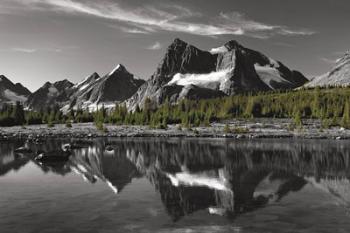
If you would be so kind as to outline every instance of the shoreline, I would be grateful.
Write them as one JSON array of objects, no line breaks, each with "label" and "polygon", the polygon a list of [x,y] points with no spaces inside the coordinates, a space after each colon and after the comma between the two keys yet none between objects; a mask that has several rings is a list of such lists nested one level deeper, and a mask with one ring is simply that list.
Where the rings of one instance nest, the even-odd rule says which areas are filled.
[{"label": "shoreline", "polygon": [[[87,138],[110,137],[120,138],[129,137],[164,137],[162,138],[173,137],[204,138],[232,138],[241,139],[246,138],[250,139],[259,138],[285,138],[308,139],[332,139],[341,140],[350,139],[350,130],[338,127],[334,127],[329,129],[321,129],[319,120],[306,120],[302,128],[296,129],[290,129],[291,119],[256,119],[252,120],[235,120],[219,123],[214,123],[209,127],[194,127],[190,129],[181,128],[177,125],[169,125],[167,129],[152,129],[148,126],[122,125],[115,125],[105,124],[107,132],[98,131],[93,123],[74,123],[71,128],[67,128],[64,124],[58,124],[51,128],[46,125],[38,125],[6,127],[0,127],[0,140],[23,139],[43,140],[46,138],[75,138],[80,139]],[[230,132],[224,129],[227,123],[230,127]]]}]

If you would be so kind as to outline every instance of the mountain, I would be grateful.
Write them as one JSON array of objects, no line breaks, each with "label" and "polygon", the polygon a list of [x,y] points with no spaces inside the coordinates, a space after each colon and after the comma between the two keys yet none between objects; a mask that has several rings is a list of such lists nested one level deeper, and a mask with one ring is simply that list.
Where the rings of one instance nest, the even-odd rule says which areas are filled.
[{"label": "mountain", "polygon": [[116,102],[122,102],[132,96],[145,81],[134,77],[123,65],[119,64],[109,73],[102,77],[99,76],[96,72],[87,77],[83,80],[75,85],[67,80],[60,81],[52,84],[48,82],[42,87],[31,95],[30,96],[27,102],[28,108],[38,110],[50,106],[57,105],[65,112],[71,109],[88,109],[92,112],[103,105],[107,108],[114,107]]},{"label": "mountain", "polygon": [[116,102],[121,102],[131,97],[145,81],[140,79],[135,78],[123,65],[119,64],[109,73],[102,77],[95,73],[85,79],[80,83],[73,86],[73,93],[70,97],[69,105],[64,106],[63,110],[72,109],[70,108],[76,109],[80,108],[85,110],[87,108],[92,111],[95,110],[99,106],[105,105],[105,107],[114,107]]},{"label": "mountain", "polygon": [[52,107],[56,105],[61,106],[68,101],[69,101],[69,97],[71,94],[71,88],[75,85],[66,79],[64,80],[53,83],[47,82],[40,88],[36,91],[30,95],[27,101],[27,105],[29,109],[39,110],[48,107]]},{"label": "mountain", "polygon": [[230,41],[220,47],[205,51],[199,49],[179,39],[175,39],[173,43],[169,46],[163,59],[155,72],[151,77],[126,103],[130,110],[135,109],[137,105],[142,106],[146,98],[150,98],[155,104],[161,104],[166,99],[175,102],[183,98],[209,98],[235,94],[240,92],[253,91],[263,91],[281,89],[292,89],[303,85],[307,80],[300,72],[291,70],[281,63],[265,56],[261,53],[244,47],[236,41]]},{"label": "mountain", "polygon": [[31,93],[30,91],[19,83],[14,84],[8,79],[3,75],[0,75],[0,104],[5,103],[14,103],[18,101],[22,102],[22,103],[26,101],[28,97]]},{"label": "mountain", "polygon": [[346,86],[350,85],[350,52],[347,52],[342,58],[338,59],[335,65],[331,70],[330,72],[314,78],[309,83],[305,84],[306,87],[327,86]]}]

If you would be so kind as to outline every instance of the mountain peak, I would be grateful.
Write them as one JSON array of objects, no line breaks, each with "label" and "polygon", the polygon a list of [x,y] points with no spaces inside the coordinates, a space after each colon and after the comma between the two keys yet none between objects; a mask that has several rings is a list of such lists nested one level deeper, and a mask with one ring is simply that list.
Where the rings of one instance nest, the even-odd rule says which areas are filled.
[{"label": "mountain peak", "polygon": [[231,50],[239,48],[243,48],[243,47],[240,43],[235,40],[231,40],[224,44],[224,46],[229,50]]},{"label": "mountain peak", "polygon": [[0,75],[0,81],[11,82],[5,75]]},{"label": "mountain peak", "polygon": [[344,55],[336,61],[336,64],[339,65],[339,64],[341,65],[342,63],[350,61],[350,50],[348,51],[346,51]]},{"label": "mountain peak", "polygon": [[219,54],[234,50],[238,49],[242,49],[244,48],[240,43],[235,40],[230,40],[223,45],[219,47],[215,48],[213,48],[210,50],[208,51],[212,54]]},{"label": "mountain peak", "polygon": [[121,65],[123,64],[118,64],[108,75],[110,76],[117,72],[125,72],[126,70],[125,66]]},{"label": "mountain peak", "polygon": [[99,77],[99,74],[97,72],[93,72],[90,76],[91,77]]},{"label": "mountain peak", "polygon": [[168,51],[171,50],[176,50],[174,51],[180,50],[184,50],[189,44],[182,40],[178,38],[177,38],[169,45],[168,50]]},{"label": "mountain peak", "polygon": [[46,82],[45,82],[43,86],[40,88],[47,88],[53,85],[52,84],[52,83],[48,81]]},{"label": "mountain peak", "polygon": [[175,38],[172,44],[180,45],[184,45],[182,44],[186,45],[188,44],[184,41],[178,38]]}]

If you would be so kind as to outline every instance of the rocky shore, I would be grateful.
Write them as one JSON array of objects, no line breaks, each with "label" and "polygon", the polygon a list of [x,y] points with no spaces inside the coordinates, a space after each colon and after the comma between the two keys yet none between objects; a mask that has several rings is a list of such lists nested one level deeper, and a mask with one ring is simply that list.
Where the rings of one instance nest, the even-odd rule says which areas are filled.
[{"label": "rocky shore", "polygon": [[319,121],[310,120],[304,122],[303,127],[292,127],[291,121],[287,119],[261,119],[257,120],[236,120],[228,122],[214,123],[207,127],[194,127],[190,129],[180,127],[179,125],[169,125],[167,129],[153,129],[147,126],[122,126],[106,124],[103,131],[97,130],[94,124],[90,123],[73,124],[70,129],[64,125],[56,125],[50,128],[46,125],[36,125],[21,127],[22,126],[10,127],[0,127],[0,140],[8,140],[17,138],[37,140],[45,140],[45,138],[84,138],[107,137],[195,137],[228,138],[294,138],[317,139],[335,139],[339,140],[346,139],[350,139],[350,130],[339,127],[335,127],[328,129],[322,129]]}]

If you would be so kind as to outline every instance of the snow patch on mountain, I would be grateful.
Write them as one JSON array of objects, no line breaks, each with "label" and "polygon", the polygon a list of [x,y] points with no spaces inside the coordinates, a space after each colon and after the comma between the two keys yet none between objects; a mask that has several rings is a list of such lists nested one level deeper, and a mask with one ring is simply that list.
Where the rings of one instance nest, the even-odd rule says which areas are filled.
[{"label": "snow patch on mountain", "polygon": [[281,75],[281,74],[276,68],[268,66],[261,66],[257,64],[255,64],[254,67],[257,73],[263,82],[268,85],[271,89],[275,89],[272,84],[273,83],[288,83],[293,84],[288,81],[284,79]]},{"label": "snow patch on mountain", "polygon": [[273,67],[277,68],[281,66],[279,64],[276,60],[269,58],[268,58],[271,65],[273,65]]},{"label": "snow patch on mountain", "polygon": [[110,76],[120,68],[120,64],[119,64],[109,73],[109,77]]},{"label": "snow patch on mountain", "polygon": [[91,76],[88,76],[86,77],[80,82],[74,85],[73,88],[77,88],[85,83],[90,77]]},{"label": "snow patch on mountain", "polygon": [[169,85],[175,84],[180,86],[195,85],[201,87],[205,87],[211,84],[216,84],[219,86],[228,79],[228,74],[233,70],[231,69],[223,69],[225,70],[216,71],[206,74],[182,74],[178,73],[174,75],[172,79],[168,84]]},{"label": "snow patch on mountain", "polygon": [[[112,109],[115,108],[116,104],[115,102],[101,102],[99,103],[98,101],[94,102],[88,101],[84,101],[80,107],[79,105],[79,109],[89,110],[87,111],[91,112],[94,112],[102,108],[108,109]],[[64,111],[68,111],[69,107],[69,105],[66,105],[60,110]],[[77,106],[74,106],[73,108],[74,110],[78,110]]]},{"label": "snow patch on mountain", "polygon": [[49,87],[48,91],[49,91],[48,95],[52,97],[52,96],[56,96],[58,93],[59,92],[57,88],[53,86]]},{"label": "snow patch on mountain", "polygon": [[27,99],[27,97],[19,95],[14,92],[10,90],[6,89],[3,93],[4,97],[13,102],[17,102],[17,101],[21,102],[25,102]]},{"label": "snow patch on mountain", "polygon": [[212,54],[218,54],[228,52],[228,49],[224,46],[220,46],[222,47],[212,48],[209,52]]},{"label": "snow patch on mountain", "polygon": [[89,85],[90,84],[86,84],[82,86],[79,88],[79,91],[82,91],[86,89]]}]

